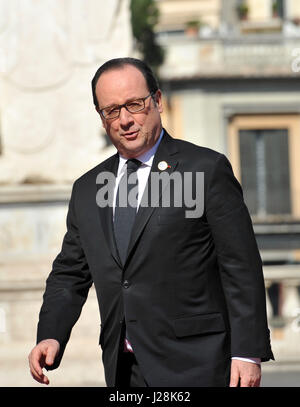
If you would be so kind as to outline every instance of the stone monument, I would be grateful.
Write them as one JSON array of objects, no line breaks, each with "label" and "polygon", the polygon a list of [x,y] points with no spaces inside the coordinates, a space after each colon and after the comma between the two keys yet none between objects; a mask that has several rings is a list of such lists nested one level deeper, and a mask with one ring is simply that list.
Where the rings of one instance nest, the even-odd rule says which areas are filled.
[{"label": "stone monument", "polygon": [[[46,277],[51,269],[51,264],[60,247],[65,230],[65,219],[72,182],[82,174],[115,152],[114,146],[110,145],[102,129],[100,118],[94,110],[90,82],[97,68],[109,58],[132,55],[132,36],[130,22],[129,0],[0,0],[0,345],[0,357],[1,361],[0,386],[35,385],[27,370],[27,355],[35,341],[36,324]],[[55,385],[79,385],[90,383],[97,371],[101,382],[101,364],[97,340],[99,328],[99,317],[94,293],[92,289],[84,316],[74,331],[75,338],[66,353],[64,372],[53,374]],[[82,366],[88,359],[91,363],[88,373]]]}]

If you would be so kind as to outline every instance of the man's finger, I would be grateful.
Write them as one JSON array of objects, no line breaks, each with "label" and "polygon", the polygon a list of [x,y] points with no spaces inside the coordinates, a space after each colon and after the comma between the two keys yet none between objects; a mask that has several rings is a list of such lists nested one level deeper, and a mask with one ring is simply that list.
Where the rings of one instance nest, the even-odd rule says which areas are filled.
[{"label": "man's finger", "polygon": [[254,384],[254,387],[260,387],[261,377],[260,375],[256,380]]},{"label": "man's finger", "polygon": [[42,384],[44,384],[48,385],[50,383],[48,377],[43,374],[42,375],[38,375],[32,371],[30,371],[32,377],[38,382]]},{"label": "man's finger", "polygon": [[44,352],[41,348],[36,348],[30,353],[29,358],[29,363],[31,374],[34,379],[40,383],[43,383],[48,384],[49,382],[48,378],[45,377],[43,373],[43,368],[45,364],[45,357]]},{"label": "man's finger", "polygon": [[240,387],[252,387],[251,382],[252,381],[248,378],[243,378],[242,376],[241,380]]},{"label": "man's finger", "polygon": [[29,364],[30,366],[30,372],[33,378],[37,381],[42,384],[49,384],[49,380],[47,376],[45,376],[42,369],[38,363],[36,364],[32,363],[32,361],[31,360]]},{"label": "man's finger", "polygon": [[33,378],[38,381],[41,382],[43,374],[42,369],[39,364],[37,355],[34,354],[37,352],[31,352],[31,353],[29,356],[29,362],[30,372]]},{"label": "man's finger", "polygon": [[240,387],[258,387],[260,382],[261,374],[261,370],[260,365],[255,364],[247,361],[233,360],[231,366],[231,370],[232,374],[231,376],[232,380],[231,381],[230,386],[239,386],[236,383],[239,378],[240,381]]},{"label": "man's finger", "polygon": [[231,371],[230,382],[230,387],[237,387],[239,383],[239,370],[237,368],[233,367],[232,367]]},{"label": "man's finger", "polygon": [[31,366],[30,371],[31,375],[36,381],[41,382],[42,378],[42,375],[38,374]]},{"label": "man's finger", "polygon": [[43,374],[43,378],[42,379],[44,384],[48,385],[50,382],[48,378],[48,377]]},{"label": "man's finger", "polygon": [[60,346],[58,341],[53,339],[48,339],[42,341],[33,348],[28,357],[29,361],[30,371],[33,378],[40,383],[48,385],[50,382],[47,376],[45,376],[43,372],[43,368],[47,365],[51,366],[54,362],[55,358],[59,351]]},{"label": "man's finger", "polygon": [[41,376],[42,374],[42,367],[40,361],[40,360],[42,356],[41,352],[39,350],[35,350],[33,351],[32,351],[29,357],[29,364],[31,371],[33,371],[36,375]]}]

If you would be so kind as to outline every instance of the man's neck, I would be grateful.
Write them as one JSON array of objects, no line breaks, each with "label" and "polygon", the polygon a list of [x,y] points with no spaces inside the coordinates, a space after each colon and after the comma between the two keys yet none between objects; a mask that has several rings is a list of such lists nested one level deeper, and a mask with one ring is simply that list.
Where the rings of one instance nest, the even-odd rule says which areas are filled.
[{"label": "man's neck", "polygon": [[134,158],[138,160],[143,162],[147,162],[150,158],[154,156],[159,145],[163,136],[164,132],[163,127],[157,140],[153,146],[146,151],[136,156],[132,157],[126,157],[119,153],[119,155],[123,160],[127,160],[131,158]]}]

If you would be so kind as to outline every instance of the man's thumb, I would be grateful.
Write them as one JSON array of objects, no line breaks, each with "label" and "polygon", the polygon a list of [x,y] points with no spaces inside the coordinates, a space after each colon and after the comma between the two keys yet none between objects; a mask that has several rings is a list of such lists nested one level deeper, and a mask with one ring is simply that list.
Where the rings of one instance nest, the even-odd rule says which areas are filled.
[{"label": "man's thumb", "polygon": [[228,386],[233,387],[238,387],[239,381],[239,371],[237,369],[233,369],[231,373],[230,381],[230,385]]},{"label": "man's thumb", "polygon": [[53,349],[48,349],[46,359],[46,364],[48,365],[52,365],[54,361],[55,355],[55,351],[54,353]]}]

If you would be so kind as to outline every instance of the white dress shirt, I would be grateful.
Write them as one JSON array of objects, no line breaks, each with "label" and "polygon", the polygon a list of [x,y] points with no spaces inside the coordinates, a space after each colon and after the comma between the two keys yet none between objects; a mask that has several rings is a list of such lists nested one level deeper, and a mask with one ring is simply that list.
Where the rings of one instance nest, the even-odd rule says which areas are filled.
[{"label": "white dress shirt", "polygon": [[[138,209],[145,189],[150,172],[154,157],[155,154],[160,142],[163,135],[163,129],[160,134],[159,138],[153,147],[149,150],[135,158],[143,163],[141,165],[136,171],[138,180],[138,194],[137,209]],[[113,214],[114,214],[116,198],[118,186],[121,179],[126,170],[127,166],[126,164],[127,158],[125,158],[119,154],[119,163],[117,175],[114,192],[113,205]]]},{"label": "white dress shirt", "polygon": [[[138,195],[137,210],[138,210],[147,181],[149,176],[155,153],[159,145],[163,135],[163,129],[160,134],[159,138],[153,147],[150,150],[135,158],[143,163],[141,165],[137,170],[138,186]],[[113,209],[113,216],[114,214],[115,206],[117,191],[120,180],[127,168],[126,164],[127,158],[126,158],[119,154],[119,163],[116,181],[114,192]],[[261,360],[260,358],[252,358],[232,357],[232,359],[236,359],[248,362],[260,364]],[[124,350],[128,352],[133,352],[133,348],[129,341],[125,338],[125,345]]]}]

